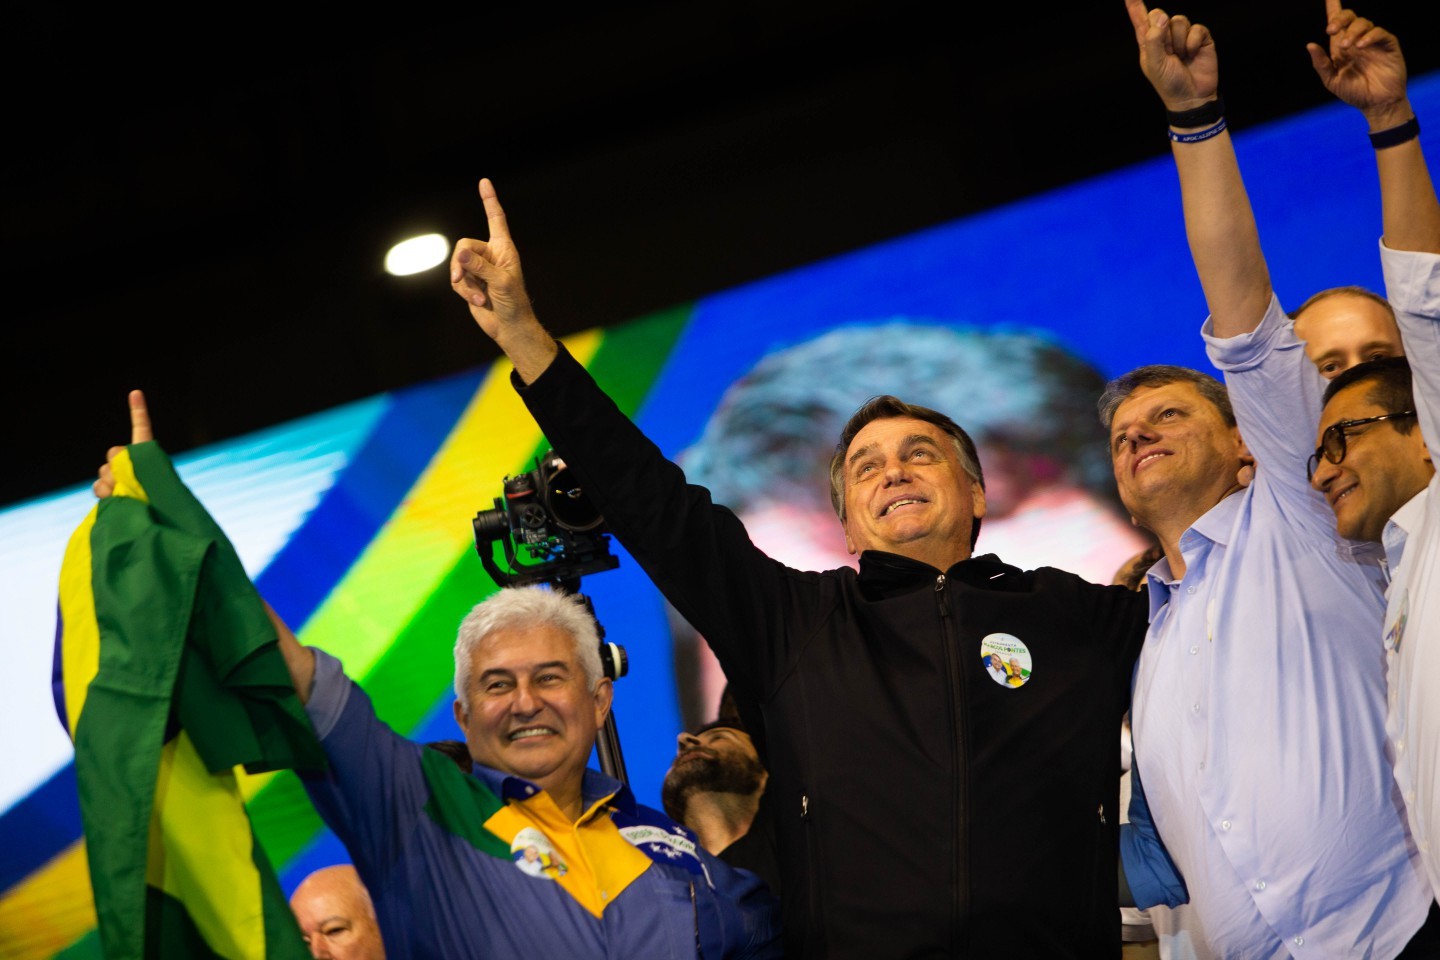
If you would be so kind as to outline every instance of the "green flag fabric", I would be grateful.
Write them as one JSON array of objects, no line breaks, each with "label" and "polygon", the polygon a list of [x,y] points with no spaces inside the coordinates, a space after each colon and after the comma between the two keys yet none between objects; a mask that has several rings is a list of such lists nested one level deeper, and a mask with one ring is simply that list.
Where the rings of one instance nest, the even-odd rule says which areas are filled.
[{"label": "green flag fabric", "polygon": [[98,504],[69,541],[61,573],[56,686],[57,709],[75,744],[77,781],[101,941],[106,957],[304,958],[309,956],[270,864],[254,838],[233,769],[238,764],[252,772],[324,765],[323,754],[293,688],[264,606],[225,535],[183,484],[159,446],[151,442],[131,445],[112,461],[116,493]]}]

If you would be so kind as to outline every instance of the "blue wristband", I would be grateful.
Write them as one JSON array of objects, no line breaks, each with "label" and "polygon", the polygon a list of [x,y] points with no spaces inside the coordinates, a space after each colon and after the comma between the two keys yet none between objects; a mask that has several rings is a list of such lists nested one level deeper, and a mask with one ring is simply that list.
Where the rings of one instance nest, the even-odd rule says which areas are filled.
[{"label": "blue wristband", "polygon": [[1218,135],[1226,129],[1226,120],[1222,117],[1217,123],[1210,127],[1195,132],[1179,133],[1173,130],[1168,131],[1169,138],[1176,143],[1197,143],[1211,138]]}]

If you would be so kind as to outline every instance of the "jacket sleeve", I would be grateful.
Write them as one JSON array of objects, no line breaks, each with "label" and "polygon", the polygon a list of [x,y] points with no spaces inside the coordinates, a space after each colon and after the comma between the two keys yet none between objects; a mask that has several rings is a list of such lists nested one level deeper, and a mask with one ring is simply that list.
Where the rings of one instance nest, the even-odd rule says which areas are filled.
[{"label": "jacket sleeve", "polygon": [[698,932],[702,957],[722,957],[728,960],[768,960],[782,956],[779,902],[760,878],[750,871],[733,867],[696,844],[696,854],[703,866],[711,902],[703,908],[697,903]]},{"label": "jacket sleeve", "polygon": [[588,497],[604,516],[606,527],[623,544],[670,603],[704,636],[739,693],[761,701],[769,694],[769,679],[777,676],[786,657],[784,628],[794,593],[786,587],[799,574],[768,558],[751,542],[740,520],[730,510],[714,504],[707,489],[687,483],[681,470],[638,430],[563,347],[552,365],[528,386],[513,382],[550,443],[581,482]]},{"label": "jacket sleeve", "polygon": [[1120,824],[1120,859],[1125,878],[1137,908],[1146,909],[1158,905],[1174,907],[1188,902],[1188,889],[1156,830],[1146,801],[1137,762],[1132,757],[1131,776],[1131,796],[1128,811],[1129,822]]},{"label": "jacket sleeve", "polygon": [[[1174,907],[1188,902],[1188,889],[1158,833],[1148,807],[1140,774],[1138,757],[1132,750],[1130,768],[1130,801],[1127,814],[1129,822],[1120,824],[1120,864],[1124,879],[1132,895],[1134,906],[1143,910],[1158,905]],[[1131,689],[1138,669],[1132,672]]]},{"label": "jacket sleeve", "polygon": [[316,662],[315,682],[306,708],[330,765],[323,774],[302,774],[301,780],[318,812],[346,847],[363,877],[379,876],[398,856],[408,832],[404,823],[426,804],[430,794],[419,765],[421,746],[399,736],[377,718],[368,696],[344,674],[339,660],[314,647]]}]

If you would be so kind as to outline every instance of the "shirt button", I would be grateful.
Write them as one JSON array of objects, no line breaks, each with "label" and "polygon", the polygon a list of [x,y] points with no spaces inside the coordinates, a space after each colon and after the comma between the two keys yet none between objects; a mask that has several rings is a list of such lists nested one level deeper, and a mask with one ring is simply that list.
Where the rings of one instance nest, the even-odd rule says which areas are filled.
[{"label": "shirt button", "polygon": [[1192,595],[1196,593],[1197,587],[1192,585],[1187,588],[1187,593]]},{"label": "shirt button", "polygon": [[1198,654],[1198,649],[1199,649],[1198,645],[1194,645],[1189,648],[1189,652],[1192,656]]},{"label": "shirt button", "polygon": [[1192,713],[1198,714],[1200,711],[1200,704],[1196,703],[1192,705]]},{"label": "shirt button", "polygon": [[1222,820],[1221,826],[1223,830],[1228,831],[1232,828],[1232,821],[1228,819]]},{"label": "shirt button", "polygon": [[600,895],[601,899],[608,899],[608,892],[601,890]]},{"label": "shirt button", "polygon": [[1198,769],[1202,771],[1205,769],[1205,764],[1202,760],[1198,765]]},{"label": "shirt button", "polygon": [[1297,936],[1293,938],[1294,945],[1298,946],[1303,946],[1304,942],[1303,936]]},{"label": "shirt button", "polygon": [[1260,880],[1255,883],[1254,888],[1257,891],[1263,891],[1266,889],[1267,885],[1266,881]]},{"label": "shirt button", "polygon": [[1397,755],[1403,753],[1405,749],[1405,745],[1403,740],[1397,740],[1395,743],[1395,748]]}]

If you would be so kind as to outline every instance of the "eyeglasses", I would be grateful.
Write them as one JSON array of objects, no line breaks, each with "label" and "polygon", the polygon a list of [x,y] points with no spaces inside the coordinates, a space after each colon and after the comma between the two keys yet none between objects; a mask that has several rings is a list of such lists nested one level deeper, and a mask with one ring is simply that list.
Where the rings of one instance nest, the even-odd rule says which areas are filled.
[{"label": "eyeglasses", "polygon": [[1383,421],[1415,416],[1415,410],[1401,412],[1359,419],[1340,420],[1323,431],[1321,446],[1307,460],[1307,481],[1312,479],[1322,456],[1326,461],[1338,465],[1344,460],[1347,450],[1347,431],[1360,426]]}]

